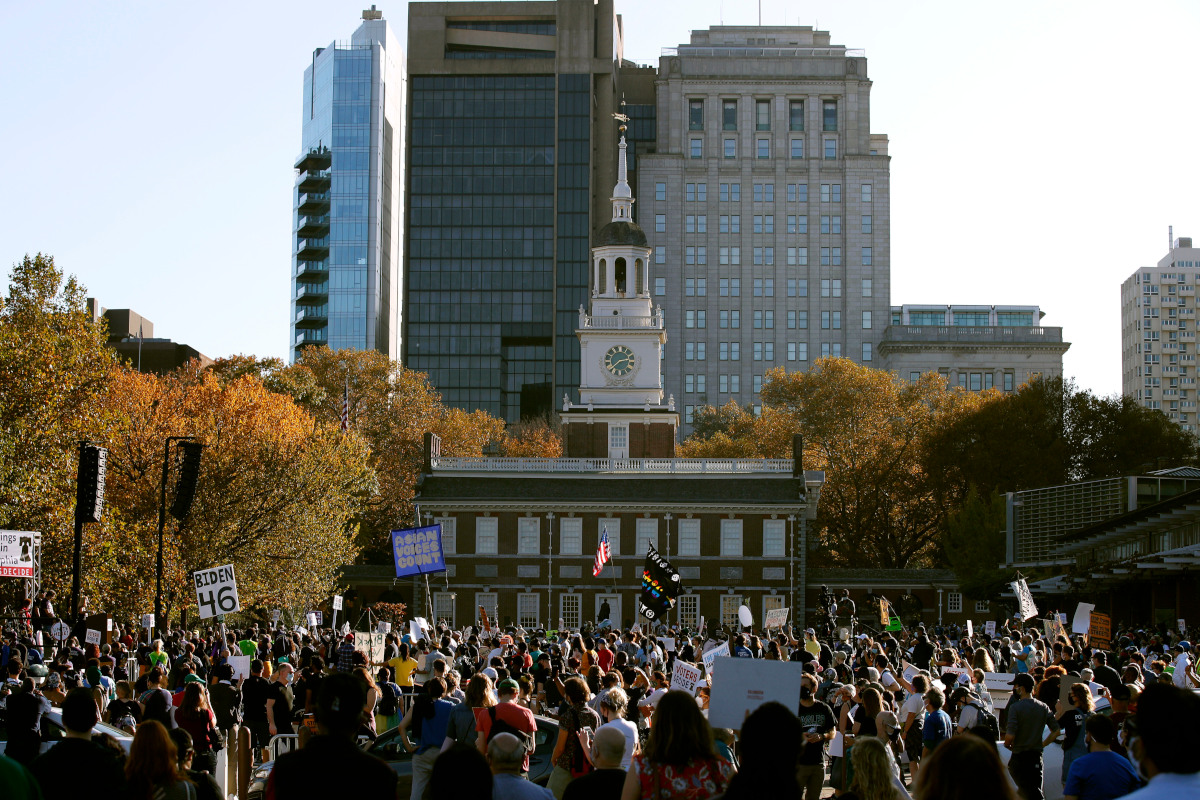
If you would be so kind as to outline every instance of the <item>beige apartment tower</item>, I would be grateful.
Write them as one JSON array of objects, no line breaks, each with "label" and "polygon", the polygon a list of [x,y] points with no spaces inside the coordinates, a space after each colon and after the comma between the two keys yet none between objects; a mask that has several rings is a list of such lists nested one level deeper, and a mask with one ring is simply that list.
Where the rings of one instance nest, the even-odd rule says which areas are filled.
[{"label": "beige apartment tower", "polygon": [[1122,393],[1134,398],[1144,407],[1162,411],[1188,431],[1197,432],[1196,359],[1196,287],[1200,273],[1200,248],[1193,247],[1191,237],[1181,237],[1172,241],[1170,251],[1153,267],[1141,267],[1122,283],[1121,292]]},{"label": "beige apartment tower", "polygon": [[655,304],[661,304],[669,328],[664,367],[664,388],[682,410],[685,435],[695,410],[706,405],[719,406],[731,400],[757,407],[764,374],[773,367],[804,370],[821,356],[843,356],[877,367],[879,337],[888,323],[890,299],[890,178],[886,136],[870,132],[870,84],[864,52],[832,44],[829,33],[808,27],[717,27],[693,32],[689,42],[662,52],[656,83],[656,140],[653,152],[639,153],[638,220],[654,243]]}]

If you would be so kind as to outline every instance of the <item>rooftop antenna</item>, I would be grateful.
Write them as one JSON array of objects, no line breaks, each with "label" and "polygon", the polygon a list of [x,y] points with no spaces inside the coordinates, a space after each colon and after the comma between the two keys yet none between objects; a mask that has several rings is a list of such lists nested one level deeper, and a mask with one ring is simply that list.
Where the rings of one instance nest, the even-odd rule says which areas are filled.
[{"label": "rooftop antenna", "polygon": [[1169,231],[1168,252],[1173,249],[1174,244],[1173,229],[1173,225],[1169,225]]}]

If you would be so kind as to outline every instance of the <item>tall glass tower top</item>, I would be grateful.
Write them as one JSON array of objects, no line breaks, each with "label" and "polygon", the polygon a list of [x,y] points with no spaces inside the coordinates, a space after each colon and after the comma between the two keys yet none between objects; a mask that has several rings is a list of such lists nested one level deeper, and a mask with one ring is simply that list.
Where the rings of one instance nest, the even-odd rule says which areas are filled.
[{"label": "tall glass tower top", "polygon": [[295,166],[297,176],[293,194],[292,292],[289,351],[292,360],[308,345],[327,345],[332,349],[375,349],[393,358],[399,358],[400,285],[405,67],[401,48],[382,14],[373,8],[363,12],[363,22],[347,42],[339,41],[314,51],[311,65],[305,70],[301,151]]}]

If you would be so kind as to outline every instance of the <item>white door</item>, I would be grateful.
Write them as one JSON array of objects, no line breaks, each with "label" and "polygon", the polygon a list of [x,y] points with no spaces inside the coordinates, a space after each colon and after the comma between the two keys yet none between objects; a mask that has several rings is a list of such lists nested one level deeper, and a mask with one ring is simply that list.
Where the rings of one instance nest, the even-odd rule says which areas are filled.
[{"label": "white door", "polygon": [[620,594],[610,594],[598,593],[595,598],[595,612],[594,619],[597,623],[602,622],[604,618],[601,614],[603,607],[606,601],[609,607],[607,619],[611,621],[613,627],[622,627],[622,617],[621,613],[622,607]]}]

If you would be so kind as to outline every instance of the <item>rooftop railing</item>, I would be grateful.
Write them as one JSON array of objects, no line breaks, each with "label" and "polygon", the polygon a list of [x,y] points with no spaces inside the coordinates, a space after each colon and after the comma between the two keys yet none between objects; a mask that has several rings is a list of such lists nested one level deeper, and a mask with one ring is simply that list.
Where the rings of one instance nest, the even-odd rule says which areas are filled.
[{"label": "rooftop railing", "polygon": [[433,460],[432,467],[437,471],[584,473],[665,474],[717,474],[792,473],[794,462],[790,459],[679,459],[551,458],[505,458],[441,457]]}]

